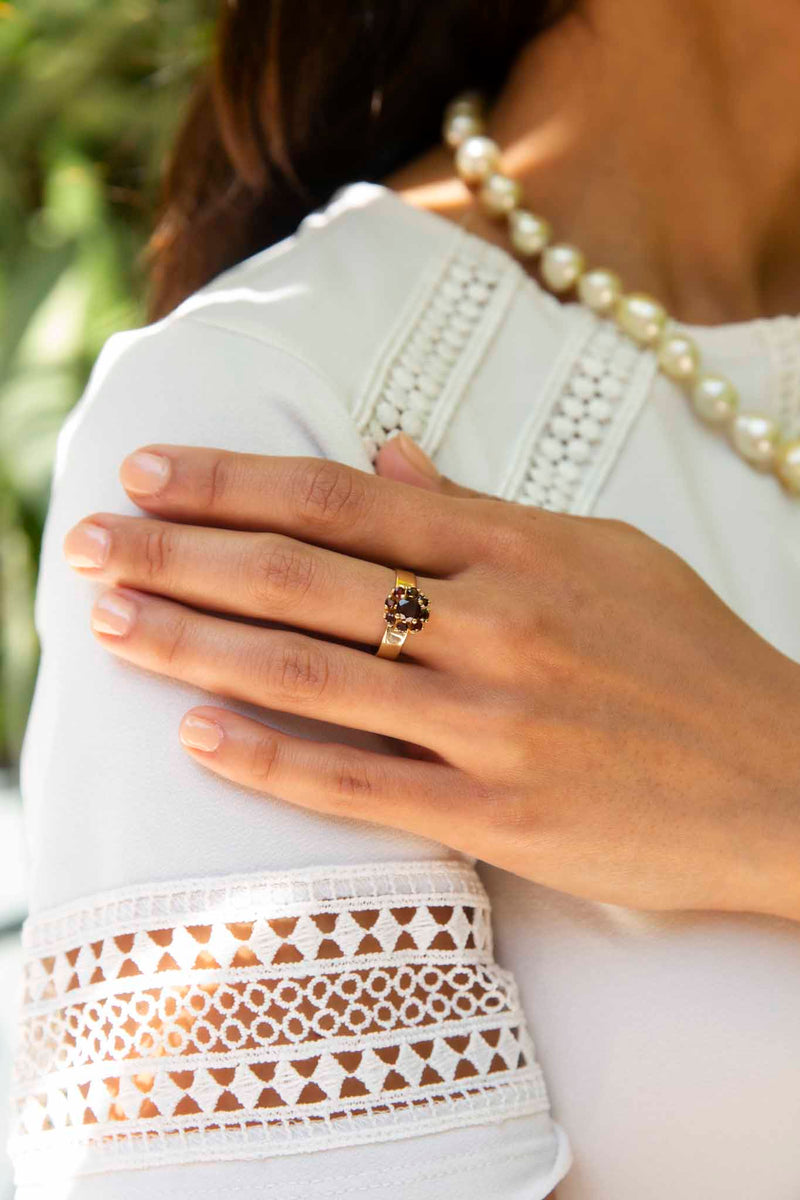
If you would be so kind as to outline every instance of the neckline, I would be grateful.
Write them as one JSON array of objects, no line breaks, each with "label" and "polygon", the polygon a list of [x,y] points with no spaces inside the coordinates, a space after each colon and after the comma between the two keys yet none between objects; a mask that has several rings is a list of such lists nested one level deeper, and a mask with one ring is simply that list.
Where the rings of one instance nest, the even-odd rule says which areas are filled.
[{"label": "neckline", "polygon": [[[420,222],[452,235],[460,229],[462,236],[491,249],[504,263],[506,270],[520,274],[540,300],[554,306],[561,311],[587,311],[578,300],[561,301],[544,288],[505,247],[486,241],[459,224],[429,210],[411,205],[396,192],[379,182],[357,181],[343,186],[335,192],[325,209],[325,215],[335,216],[370,203],[382,202],[388,206],[401,206],[404,212],[416,216]],[[787,313],[770,316],[759,316],[740,321],[711,324],[695,324],[674,319],[674,325],[712,350],[722,351],[728,344],[733,343],[755,342],[763,347],[764,338],[782,343],[795,338],[800,346],[800,313]]]}]

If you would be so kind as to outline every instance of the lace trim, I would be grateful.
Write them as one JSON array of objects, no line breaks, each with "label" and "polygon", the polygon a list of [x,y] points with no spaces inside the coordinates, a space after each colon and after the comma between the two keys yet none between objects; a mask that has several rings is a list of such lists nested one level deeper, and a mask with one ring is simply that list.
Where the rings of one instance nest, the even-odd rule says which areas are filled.
[{"label": "lace trim", "polygon": [[588,513],[647,396],[656,368],[653,354],[640,350],[610,322],[587,313],[576,315],[575,329],[565,344],[551,378],[550,387],[535,408],[499,494],[508,499],[558,512]]},{"label": "lace trim", "polygon": [[28,952],[13,1103],[16,1123],[13,1147],[21,1179],[160,1162],[284,1154],[381,1138],[394,1138],[547,1109],[547,1099],[512,977],[493,962],[487,898],[471,867],[422,863],[177,885],[150,895],[142,888],[29,923],[24,935]]},{"label": "lace trim", "polygon": [[775,415],[782,430],[786,436],[794,438],[800,435],[800,317],[783,316],[758,322],[771,358],[770,384],[772,393],[769,408]]},{"label": "lace trim", "polygon": [[503,316],[510,299],[523,276],[515,264],[493,246],[459,230],[453,249],[433,276],[425,279],[420,293],[414,295],[405,318],[398,323],[402,333],[382,357],[354,414],[371,462],[384,442],[400,430],[417,440],[430,455],[436,451],[450,419],[479,360]]}]

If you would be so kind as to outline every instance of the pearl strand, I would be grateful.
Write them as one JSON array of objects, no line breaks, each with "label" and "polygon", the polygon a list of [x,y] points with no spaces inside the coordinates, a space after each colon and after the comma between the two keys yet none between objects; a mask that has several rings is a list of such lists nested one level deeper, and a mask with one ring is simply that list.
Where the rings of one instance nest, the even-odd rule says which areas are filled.
[{"label": "pearl strand", "polygon": [[478,201],[487,215],[508,221],[510,243],[520,258],[538,258],[540,274],[546,288],[559,295],[575,290],[580,302],[597,315],[614,319],[621,330],[637,344],[654,350],[659,371],[686,391],[697,415],[707,424],[727,433],[735,450],[750,466],[774,472],[789,492],[800,496],[800,439],[786,439],[771,416],[754,410],[741,411],[738,391],[727,377],[703,371],[699,348],[693,339],[675,327],[666,309],[655,299],[641,292],[625,293],[619,275],[607,268],[588,268],[583,252],[576,246],[553,241],[553,228],[547,220],[523,207],[522,187],[500,169],[501,153],[498,144],[486,135],[482,99],[478,93],[465,93],[450,104],[445,113],[443,133],[445,143],[455,154],[456,170],[463,181],[477,192]]}]

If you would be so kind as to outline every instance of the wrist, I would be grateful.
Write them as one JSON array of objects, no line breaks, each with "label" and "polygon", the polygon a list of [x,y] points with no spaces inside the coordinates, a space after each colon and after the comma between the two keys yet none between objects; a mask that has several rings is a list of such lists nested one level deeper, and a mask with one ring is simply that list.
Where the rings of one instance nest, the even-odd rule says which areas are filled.
[{"label": "wrist", "polygon": [[753,848],[750,910],[800,922],[800,750],[796,733],[800,728],[800,665],[789,663],[790,694],[783,687],[774,699],[768,735],[763,740],[759,751],[766,770],[758,773],[761,779],[760,789],[753,799]]}]

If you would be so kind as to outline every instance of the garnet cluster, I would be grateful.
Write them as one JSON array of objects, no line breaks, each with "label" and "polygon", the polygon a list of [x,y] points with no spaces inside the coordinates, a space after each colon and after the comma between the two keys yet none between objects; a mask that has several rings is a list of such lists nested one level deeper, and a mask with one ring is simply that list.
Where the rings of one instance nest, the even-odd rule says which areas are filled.
[{"label": "garnet cluster", "polygon": [[385,604],[385,620],[392,629],[402,632],[420,630],[429,617],[428,598],[419,592],[416,587],[399,585],[394,588],[387,598]]}]

